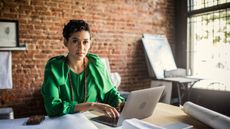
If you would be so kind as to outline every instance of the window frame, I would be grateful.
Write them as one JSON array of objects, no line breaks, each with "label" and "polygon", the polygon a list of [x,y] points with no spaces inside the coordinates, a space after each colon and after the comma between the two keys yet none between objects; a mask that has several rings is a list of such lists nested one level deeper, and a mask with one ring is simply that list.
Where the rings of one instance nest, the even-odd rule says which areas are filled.
[{"label": "window frame", "polygon": [[192,73],[189,74],[194,75],[193,71],[194,55],[192,54],[194,50],[194,45],[192,40],[193,38],[191,34],[192,34],[193,29],[192,24],[190,24],[192,17],[200,15],[205,15],[205,14],[218,11],[230,8],[230,1],[229,3],[219,4],[210,7],[206,7],[198,9],[196,9],[192,10],[192,6],[190,6],[192,2],[192,0],[187,0],[188,4],[187,5],[187,16],[186,18],[187,20],[185,24],[187,25],[186,29],[187,37],[187,45],[186,62],[186,69]]}]

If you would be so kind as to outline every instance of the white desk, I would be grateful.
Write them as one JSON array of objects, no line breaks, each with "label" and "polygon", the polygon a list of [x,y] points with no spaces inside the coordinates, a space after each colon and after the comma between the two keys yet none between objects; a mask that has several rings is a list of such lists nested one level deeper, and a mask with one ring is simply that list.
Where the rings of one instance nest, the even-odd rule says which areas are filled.
[{"label": "white desk", "polygon": [[[182,122],[194,126],[194,129],[212,129],[195,119],[186,114],[178,107],[162,103],[158,103],[154,112],[153,115],[143,120],[147,122],[155,124],[161,126],[178,122]],[[46,120],[41,123],[40,125],[30,126],[23,126],[23,125],[27,119],[28,118],[23,118],[11,120],[0,120],[0,129],[83,129],[79,127],[84,125],[84,122],[79,122],[77,117],[75,117],[79,114],[74,114],[70,115],[66,115],[61,117],[55,118],[50,118],[46,117]],[[92,128],[95,128],[95,126],[100,129],[121,129],[121,127],[114,128],[109,126],[92,121],[91,121],[89,126]],[[96,116],[96,114],[92,114],[91,112],[85,112],[84,115],[89,119]],[[54,119],[58,120],[55,123]],[[95,125],[90,125],[93,123]],[[17,128],[14,126],[18,126]]]},{"label": "white desk", "polygon": [[77,113],[75,114],[70,114],[59,117],[54,118],[50,118],[46,116],[44,121],[37,125],[25,125],[26,122],[28,118],[12,119],[0,120],[0,129],[97,129],[97,127],[90,121],[87,118],[83,113]]},{"label": "white desk", "polygon": [[[179,107],[163,103],[158,103],[152,116],[151,116],[142,120],[159,126],[163,126],[175,123],[181,122],[187,124],[195,126],[192,128],[194,129],[212,129],[212,128],[193,118],[182,111]],[[96,122],[92,122],[100,129],[121,129],[121,127],[114,128],[109,126],[104,125]],[[89,118],[97,116],[89,112],[85,115]]]},{"label": "white desk", "polygon": [[[172,82],[177,87],[178,101],[179,105],[183,105],[182,104],[183,99],[185,99],[186,102],[187,100],[188,99],[192,88],[195,83],[203,79],[199,78],[198,78],[190,76],[186,76],[184,77],[169,77],[157,80],[159,81],[163,81]],[[181,93],[181,89],[185,89],[184,90],[185,93],[183,94]],[[189,87],[188,88],[188,83],[191,86]]]}]

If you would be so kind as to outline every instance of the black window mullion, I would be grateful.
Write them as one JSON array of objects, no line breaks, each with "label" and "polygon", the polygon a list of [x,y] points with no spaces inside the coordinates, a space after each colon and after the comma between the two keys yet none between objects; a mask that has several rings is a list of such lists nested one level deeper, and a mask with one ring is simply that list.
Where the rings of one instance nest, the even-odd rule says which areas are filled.
[{"label": "black window mullion", "polygon": [[190,10],[188,13],[188,17],[191,17],[192,15],[203,14],[201,13],[206,13],[219,10],[230,8],[230,3],[226,3],[218,5],[217,5],[210,7],[200,9],[194,10]]}]

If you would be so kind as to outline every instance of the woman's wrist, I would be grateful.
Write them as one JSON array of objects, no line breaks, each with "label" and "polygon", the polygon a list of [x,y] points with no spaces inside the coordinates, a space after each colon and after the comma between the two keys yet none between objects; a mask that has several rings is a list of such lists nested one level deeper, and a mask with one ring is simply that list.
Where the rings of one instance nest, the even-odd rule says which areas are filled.
[{"label": "woman's wrist", "polygon": [[94,103],[94,102],[90,103],[87,103],[77,104],[75,107],[74,111],[77,112],[82,112],[90,110],[93,110],[95,104]]},{"label": "woman's wrist", "polygon": [[89,102],[88,109],[89,110],[93,110],[95,107],[95,102],[91,102],[90,104]]}]

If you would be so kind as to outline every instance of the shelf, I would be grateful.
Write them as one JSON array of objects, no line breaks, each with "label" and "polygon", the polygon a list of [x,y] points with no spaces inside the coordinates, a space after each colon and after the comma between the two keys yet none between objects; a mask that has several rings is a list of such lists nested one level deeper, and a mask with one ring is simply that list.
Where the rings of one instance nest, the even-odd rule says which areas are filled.
[{"label": "shelf", "polygon": [[19,47],[0,47],[0,51],[20,51],[27,50],[27,47],[25,46],[21,46]]}]

